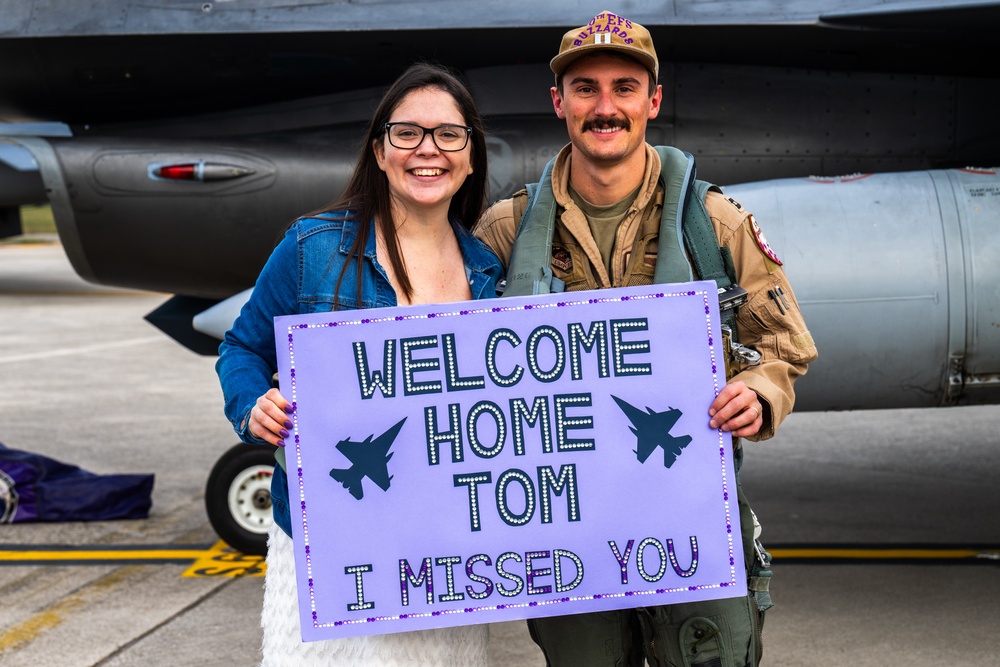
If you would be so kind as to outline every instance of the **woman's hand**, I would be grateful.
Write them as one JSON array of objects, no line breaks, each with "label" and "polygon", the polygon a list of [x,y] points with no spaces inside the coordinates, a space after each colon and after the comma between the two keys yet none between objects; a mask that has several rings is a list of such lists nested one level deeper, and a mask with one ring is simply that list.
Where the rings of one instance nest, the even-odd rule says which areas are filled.
[{"label": "woman's hand", "polygon": [[277,388],[273,388],[259,398],[250,412],[250,422],[248,430],[251,435],[264,440],[277,447],[285,447],[285,441],[294,425],[289,416],[294,410],[292,405],[282,396]]}]

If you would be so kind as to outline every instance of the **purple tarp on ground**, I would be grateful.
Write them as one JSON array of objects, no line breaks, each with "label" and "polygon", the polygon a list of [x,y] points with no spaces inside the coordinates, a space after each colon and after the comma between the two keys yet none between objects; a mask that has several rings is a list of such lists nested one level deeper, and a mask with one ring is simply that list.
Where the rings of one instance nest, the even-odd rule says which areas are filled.
[{"label": "purple tarp on ground", "polygon": [[98,475],[68,464],[37,454],[8,448],[0,443],[0,523],[39,521],[97,521],[117,519],[143,519],[148,517],[154,480],[153,474],[122,474]]}]

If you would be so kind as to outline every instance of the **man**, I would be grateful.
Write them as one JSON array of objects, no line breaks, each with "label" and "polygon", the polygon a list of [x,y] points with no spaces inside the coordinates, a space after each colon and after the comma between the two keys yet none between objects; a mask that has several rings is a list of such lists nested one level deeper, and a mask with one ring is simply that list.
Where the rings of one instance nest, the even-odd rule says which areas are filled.
[{"label": "man", "polygon": [[[570,141],[551,164],[551,191],[545,195],[547,169],[531,207],[525,190],[490,207],[474,233],[513,265],[527,253],[526,233],[516,239],[519,226],[533,223],[547,196],[551,213],[551,257],[541,271],[569,291],[652,284],[658,267],[683,280],[701,278],[690,266],[692,250],[659,235],[662,208],[677,204],[680,177],[672,171],[689,163],[686,155],[669,148],[668,170],[661,173],[661,155],[644,141],[646,126],[660,111],[663,89],[657,84],[658,62],[648,30],[607,10],[579,29],[568,31],[550,65],[557,78],[551,93],[555,114],[566,120]],[[769,608],[767,556],[755,540],[756,520],[740,493],[740,511],[750,593],[749,597],[529,620],[530,633],[552,666],[642,665],[644,657],[653,666],[755,667],[761,655],[760,632],[764,609]],[[793,383],[816,357],[815,347],[778,259],[753,218],[740,204],[716,191],[709,191],[703,200],[719,245],[731,253],[737,283],[749,293],[735,321],[740,342],[760,353],[759,364],[732,368],[732,377],[708,409],[709,425],[733,434],[738,466],[742,456],[738,438],[768,439],[793,407]],[[520,284],[518,293],[532,293],[522,277],[530,274],[508,265],[508,281]]]}]

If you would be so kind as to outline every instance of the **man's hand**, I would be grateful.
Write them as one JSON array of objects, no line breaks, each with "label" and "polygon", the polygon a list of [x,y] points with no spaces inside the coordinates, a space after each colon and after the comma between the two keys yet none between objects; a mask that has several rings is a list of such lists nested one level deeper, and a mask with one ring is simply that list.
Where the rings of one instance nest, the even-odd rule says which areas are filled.
[{"label": "man's hand", "polygon": [[264,395],[258,398],[250,413],[250,424],[248,429],[251,435],[264,440],[278,447],[285,447],[284,439],[289,436],[289,429],[294,428],[289,416],[293,411],[293,407],[280,393],[277,388],[272,388]]},{"label": "man's hand", "polygon": [[743,381],[736,381],[726,385],[709,408],[710,421],[709,426],[713,429],[719,429],[728,432],[737,437],[748,437],[757,434],[763,424],[762,413],[763,409],[756,392],[746,386]]}]

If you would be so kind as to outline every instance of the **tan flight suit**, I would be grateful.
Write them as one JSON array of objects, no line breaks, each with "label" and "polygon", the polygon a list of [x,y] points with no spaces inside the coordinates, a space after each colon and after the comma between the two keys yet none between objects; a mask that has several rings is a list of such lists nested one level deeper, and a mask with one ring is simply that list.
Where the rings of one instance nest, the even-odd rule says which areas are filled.
[{"label": "tan flight suit", "polygon": [[[764,608],[760,609],[753,593],[745,599],[730,599],[638,609],[636,614],[616,612],[533,619],[528,626],[551,666],[642,665],[643,654],[650,665],[717,665],[721,667],[756,665],[761,652],[760,631]],[[763,410],[763,426],[750,440],[758,441],[772,437],[777,427],[793,409],[793,384],[818,354],[782,267],[750,214],[738,202],[714,191],[707,194],[705,203],[721,247],[728,246],[733,256],[738,284],[748,291],[748,300],[738,311],[737,324],[740,343],[761,353],[761,364],[743,369],[730,380],[741,380],[758,394]],[[569,195],[570,144],[559,153],[552,174],[553,193],[558,206],[552,244],[552,274],[566,284],[566,291],[647,285],[653,283],[664,189],[660,183],[661,161],[655,150],[647,144],[645,169],[638,196],[619,225],[608,273],[585,216]],[[520,191],[512,198],[497,202],[484,213],[473,233],[493,249],[507,268],[517,229],[528,200],[526,191]],[[767,603],[766,585],[753,551],[754,520],[741,493],[741,523],[749,578],[763,586]],[[779,289],[783,296],[780,304],[768,294]],[[725,618],[717,628],[709,619]],[[638,624],[641,628],[642,644],[638,642]]]},{"label": "tan flight suit", "polygon": [[[709,192],[705,203],[721,246],[729,246],[733,256],[738,282],[749,294],[749,301],[739,308],[738,322],[739,342],[761,353],[761,363],[740,372],[732,379],[743,381],[759,395],[763,408],[763,425],[759,433],[748,439],[758,441],[772,437],[777,427],[792,410],[794,400],[793,383],[816,357],[817,353],[783,269],[769,258],[752,232],[752,216],[737,202],[715,192]],[[656,261],[663,188],[659,186],[660,160],[655,150],[647,145],[643,183],[635,202],[619,226],[612,261],[613,275],[609,276],[587,221],[568,192],[570,145],[560,152],[553,173],[553,190],[559,209],[552,244],[552,273],[566,284],[566,291],[647,285],[652,284]],[[519,191],[513,198],[499,201],[486,211],[474,229],[474,234],[494,250],[506,267],[522,213],[527,203],[527,192]],[[783,291],[785,314],[767,292],[778,287]]]}]

